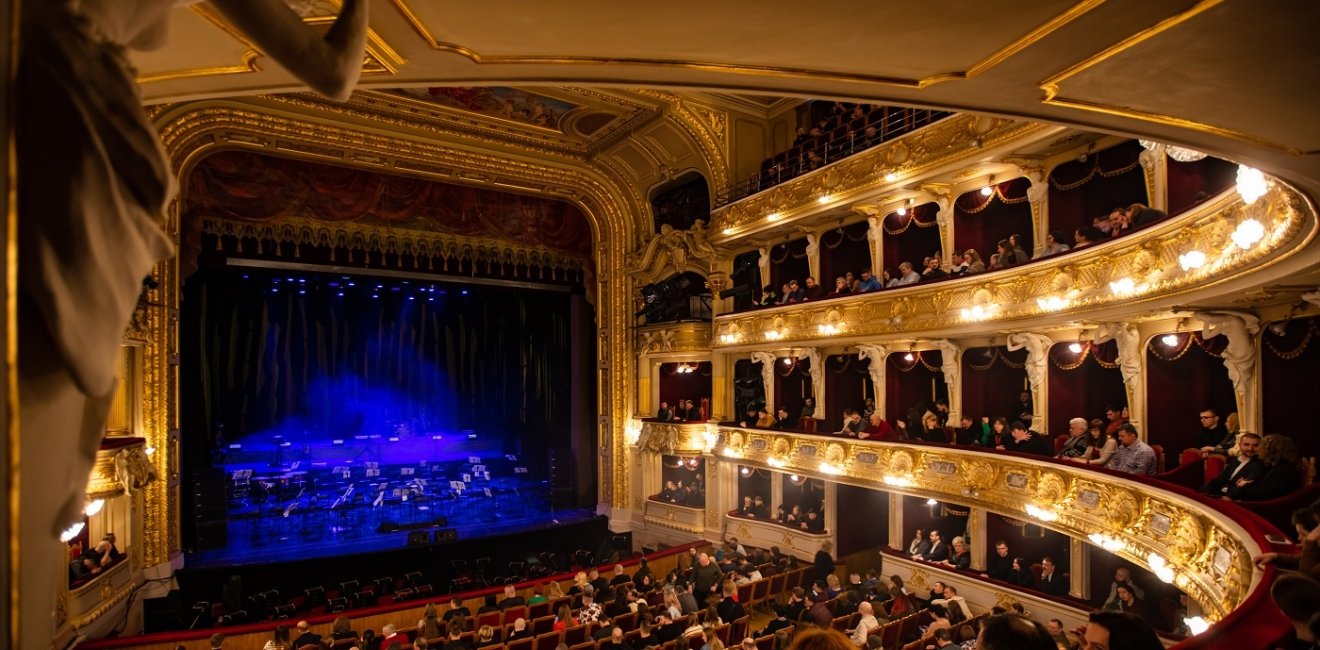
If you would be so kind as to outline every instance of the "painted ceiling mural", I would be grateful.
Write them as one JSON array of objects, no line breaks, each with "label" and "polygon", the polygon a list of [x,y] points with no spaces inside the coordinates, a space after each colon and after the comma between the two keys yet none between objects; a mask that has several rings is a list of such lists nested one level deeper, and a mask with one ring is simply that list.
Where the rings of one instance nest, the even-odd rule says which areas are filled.
[{"label": "painted ceiling mural", "polygon": [[412,98],[425,100],[442,106],[541,127],[562,130],[562,121],[566,114],[581,106],[570,102],[514,88],[498,87],[438,87],[401,89],[394,91]]}]

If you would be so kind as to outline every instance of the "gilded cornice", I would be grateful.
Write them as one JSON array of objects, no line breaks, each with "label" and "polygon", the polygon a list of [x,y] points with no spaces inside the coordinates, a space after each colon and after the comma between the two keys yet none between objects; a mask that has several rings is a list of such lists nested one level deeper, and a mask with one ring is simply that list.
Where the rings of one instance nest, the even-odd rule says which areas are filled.
[{"label": "gilded cornice", "polygon": [[[1142,314],[1188,300],[1189,295],[1244,276],[1266,278],[1259,274],[1305,248],[1315,236],[1317,222],[1314,209],[1301,195],[1278,183],[1265,196],[1249,207],[1231,189],[1196,209],[1142,232],[1043,262],[943,282],[833,300],[716,316],[711,347],[718,349],[814,344],[826,339],[836,344],[916,335],[931,336],[949,333],[993,333],[1029,321],[1034,329],[1051,322],[1116,317],[1139,307]],[[1237,225],[1250,218],[1264,224],[1265,237],[1249,250],[1240,250],[1229,238]],[[1191,250],[1203,251],[1209,259],[1203,268],[1183,271],[1178,256]],[[1110,283],[1131,278],[1133,291],[1118,294]],[[1049,306],[1037,300],[1055,297],[1064,302]],[[834,326],[829,337],[820,334],[824,325]]]},{"label": "gilded cornice", "polygon": [[[831,206],[853,202],[895,187],[895,182],[906,182],[949,164],[966,160],[969,152],[978,149],[994,149],[1026,139],[1045,135],[1061,129],[1051,125],[964,114],[948,117],[910,134],[876,146],[821,169],[807,174],[713,211],[711,217],[712,239],[718,244],[748,236],[763,228],[814,215],[827,207],[818,202],[821,196],[829,196]],[[772,213],[777,215],[773,222],[766,219]],[[892,173],[898,178],[885,179]]]},{"label": "gilded cornice", "polygon": [[[1083,540],[1096,533],[1120,541],[1124,546],[1112,552],[1148,568],[1152,553],[1162,557],[1175,571],[1174,583],[1201,605],[1210,621],[1220,619],[1241,604],[1261,582],[1250,558],[1262,550],[1232,517],[1208,505],[1146,483],[1140,483],[1065,462],[1049,462],[953,447],[930,447],[724,427],[720,427],[716,453],[735,462],[891,492],[917,495],[980,508],[1034,522]],[[1044,511],[1049,521],[1036,516]]]},{"label": "gilded cornice", "polygon": [[637,443],[639,449],[645,452],[668,455],[685,455],[700,456],[708,447],[706,437],[710,428],[704,423],[679,424],[650,421],[643,421]]},{"label": "gilded cornice", "polygon": [[666,114],[674,120],[690,138],[698,144],[698,150],[706,164],[708,172],[707,181],[711,189],[722,187],[729,183],[729,164],[724,156],[727,149],[727,113],[690,102],[670,92],[648,89],[636,89],[637,93],[662,100],[666,106]]},{"label": "gilded cornice", "polygon": [[679,355],[710,352],[711,327],[709,322],[678,322],[649,325],[636,328],[636,351],[638,355],[650,355],[660,357],[672,354]]}]

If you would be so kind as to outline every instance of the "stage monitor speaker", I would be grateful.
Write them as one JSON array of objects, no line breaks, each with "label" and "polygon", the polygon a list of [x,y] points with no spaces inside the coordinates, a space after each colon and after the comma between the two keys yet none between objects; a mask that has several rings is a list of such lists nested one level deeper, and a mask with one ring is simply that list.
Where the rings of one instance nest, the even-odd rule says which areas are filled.
[{"label": "stage monitor speaker", "polygon": [[613,550],[622,552],[627,556],[631,556],[633,549],[633,535],[632,531],[624,531],[626,532],[613,534],[611,538],[611,545]]},{"label": "stage monitor speaker", "polygon": [[434,543],[444,543],[453,542],[458,540],[458,534],[456,529],[448,528],[434,531]]},{"label": "stage monitor speaker", "polygon": [[431,535],[426,531],[413,531],[408,534],[407,542],[408,546],[421,546],[428,545],[431,540]]}]

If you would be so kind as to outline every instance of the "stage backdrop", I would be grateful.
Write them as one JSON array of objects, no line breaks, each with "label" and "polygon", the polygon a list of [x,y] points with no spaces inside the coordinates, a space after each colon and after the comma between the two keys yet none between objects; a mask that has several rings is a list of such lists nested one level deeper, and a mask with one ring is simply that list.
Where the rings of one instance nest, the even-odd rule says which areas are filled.
[{"label": "stage backdrop", "polygon": [[569,380],[572,333],[570,310],[578,296],[563,292],[517,290],[377,278],[230,268],[200,270],[185,286],[180,334],[182,351],[181,382],[186,444],[194,452],[222,428],[228,443],[248,437],[282,435],[291,442],[372,434],[410,436],[456,434],[465,429],[511,441],[506,448],[569,447],[570,407],[574,388]]}]

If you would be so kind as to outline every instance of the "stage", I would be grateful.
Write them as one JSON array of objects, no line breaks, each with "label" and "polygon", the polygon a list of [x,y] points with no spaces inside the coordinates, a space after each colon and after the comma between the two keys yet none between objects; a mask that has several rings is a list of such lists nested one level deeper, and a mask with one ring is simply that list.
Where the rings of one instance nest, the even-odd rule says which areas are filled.
[{"label": "stage", "polygon": [[196,539],[185,560],[189,567],[202,568],[289,561],[391,550],[527,531],[590,519],[596,513],[587,509],[557,509],[543,459],[523,459],[502,438],[466,432],[411,435],[365,435],[325,440],[249,436],[216,449],[212,470],[197,473]]}]

